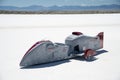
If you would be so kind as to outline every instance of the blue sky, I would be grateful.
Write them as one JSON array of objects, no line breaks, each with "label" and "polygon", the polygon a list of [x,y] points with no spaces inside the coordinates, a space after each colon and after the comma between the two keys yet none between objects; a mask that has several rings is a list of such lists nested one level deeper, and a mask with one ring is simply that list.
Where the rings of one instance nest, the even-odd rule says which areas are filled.
[{"label": "blue sky", "polygon": [[120,4],[120,0],[0,0],[0,5],[9,6],[16,6],[21,7],[34,5],[49,6],[57,5],[58,6],[71,5],[75,6],[73,5],[79,5],[77,6],[81,5],[84,6],[99,5],[103,5],[108,4],[106,5],[113,4]]}]

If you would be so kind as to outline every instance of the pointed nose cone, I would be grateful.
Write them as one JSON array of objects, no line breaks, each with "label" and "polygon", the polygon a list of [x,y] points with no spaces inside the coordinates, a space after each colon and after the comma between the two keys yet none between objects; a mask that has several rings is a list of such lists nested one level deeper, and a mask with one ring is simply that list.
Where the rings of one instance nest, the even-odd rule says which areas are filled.
[{"label": "pointed nose cone", "polygon": [[36,43],[26,52],[21,61],[20,64],[21,67],[25,67],[37,64],[38,64],[42,61],[40,61],[43,56],[41,55],[45,53],[45,47],[44,42],[47,42],[45,41],[40,41]]},{"label": "pointed nose cone", "polygon": [[32,65],[32,61],[30,61],[34,59],[33,58],[31,59],[32,56],[30,55],[36,54],[32,52],[38,47],[39,44],[40,46],[40,42],[41,41],[37,42],[26,52],[21,61],[20,64],[21,67],[25,67],[31,65]]}]

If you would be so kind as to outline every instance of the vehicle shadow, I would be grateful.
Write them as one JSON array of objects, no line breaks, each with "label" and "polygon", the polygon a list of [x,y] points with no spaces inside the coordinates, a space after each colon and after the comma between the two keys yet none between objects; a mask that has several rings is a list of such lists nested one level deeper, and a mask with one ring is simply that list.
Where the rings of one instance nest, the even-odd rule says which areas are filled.
[{"label": "vehicle shadow", "polygon": [[[65,59],[67,60],[63,60],[51,62],[43,64],[39,64],[27,67],[23,67],[20,69],[31,69],[44,68],[56,66],[64,63],[68,63],[71,62],[70,59]],[[88,61],[86,60],[85,60],[84,56],[78,56],[74,58],[71,59],[73,59],[81,61],[91,62],[96,60],[98,59],[94,57],[93,59]],[[96,56],[107,52],[109,51],[103,50],[99,50],[95,52],[98,53],[93,56]]]},{"label": "vehicle shadow", "polygon": [[44,68],[55,66],[65,63],[71,62],[70,61],[69,59],[65,60],[57,61],[47,63],[34,65],[33,66],[25,67],[20,68],[22,69],[31,69]]},{"label": "vehicle shadow", "polygon": [[108,52],[107,50],[99,50],[95,52],[98,53],[93,56],[101,55],[100,54]]}]

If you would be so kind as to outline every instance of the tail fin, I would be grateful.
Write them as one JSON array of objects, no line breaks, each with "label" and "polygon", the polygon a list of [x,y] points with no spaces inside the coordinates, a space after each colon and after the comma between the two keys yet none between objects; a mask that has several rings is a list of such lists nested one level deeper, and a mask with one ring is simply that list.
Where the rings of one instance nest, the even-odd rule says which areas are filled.
[{"label": "tail fin", "polygon": [[104,32],[102,32],[98,33],[97,37],[98,36],[100,40],[103,40],[104,38]]},{"label": "tail fin", "polygon": [[99,37],[99,38],[101,42],[100,45],[101,43],[101,48],[103,48],[103,44],[104,36],[104,32],[100,32],[100,34],[99,32],[97,36]]}]

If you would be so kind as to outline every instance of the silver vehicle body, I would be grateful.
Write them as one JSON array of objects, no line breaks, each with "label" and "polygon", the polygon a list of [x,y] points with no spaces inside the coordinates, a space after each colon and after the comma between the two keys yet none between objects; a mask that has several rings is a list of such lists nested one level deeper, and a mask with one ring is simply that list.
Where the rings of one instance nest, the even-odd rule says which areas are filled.
[{"label": "silver vehicle body", "polygon": [[102,48],[103,41],[101,44],[101,41],[99,37],[98,36],[92,37],[86,36],[82,34],[76,35],[77,34],[73,34],[69,36],[65,39],[65,44],[61,43],[53,43],[50,41],[40,41],[34,44],[26,53],[23,57],[20,63],[20,66],[25,67],[37,64],[39,64],[51,62],[61,60],[72,58],[78,56],[75,54],[83,54],[86,49],[90,49],[95,50]]}]

